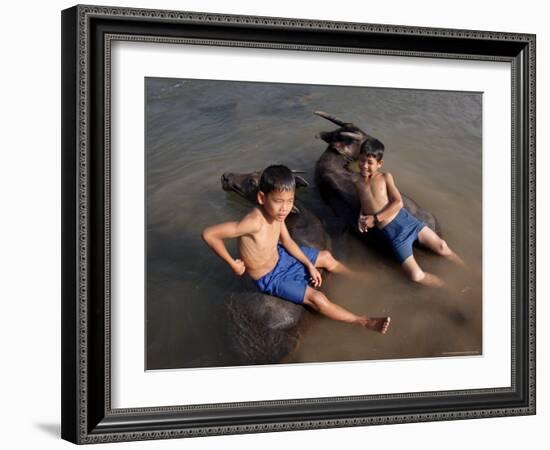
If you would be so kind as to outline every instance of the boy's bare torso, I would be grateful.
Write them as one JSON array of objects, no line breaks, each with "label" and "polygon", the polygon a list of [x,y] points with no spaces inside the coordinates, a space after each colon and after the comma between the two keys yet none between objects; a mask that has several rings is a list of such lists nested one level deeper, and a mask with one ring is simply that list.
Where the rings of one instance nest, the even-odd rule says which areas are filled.
[{"label": "boy's bare torso", "polygon": [[240,256],[246,267],[247,272],[253,279],[257,280],[271,271],[276,265],[279,259],[277,247],[281,231],[281,222],[275,220],[269,223],[259,209],[255,207],[243,220],[250,219],[257,221],[261,224],[258,231],[252,234],[244,235],[238,238],[238,247]]},{"label": "boy's bare torso", "polygon": [[[373,215],[379,213],[389,204],[389,200],[386,179],[386,174],[381,172],[377,172],[371,176],[365,177],[359,175],[354,179],[361,207],[361,213],[364,215]],[[383,228],[394,219],[398,212],[376,224],[379,229]]]}]

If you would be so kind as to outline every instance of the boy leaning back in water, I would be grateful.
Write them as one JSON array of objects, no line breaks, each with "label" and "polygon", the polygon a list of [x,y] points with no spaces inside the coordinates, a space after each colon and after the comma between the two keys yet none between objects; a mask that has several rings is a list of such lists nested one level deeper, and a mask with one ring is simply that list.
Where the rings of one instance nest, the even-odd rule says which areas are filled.
[{"label": "boy leaning back in water", "polygon": [[385,238],[409,279],[427,286],[440,287],[445,284],[440,278],[421,269],[413,255],[413,245],[415,241],[437,254],[441,255],[460,265],[465,265],[462,261],[434,231],[413,216],[404,208],[401,196],[390,173],[379,171],[383,163],[384,145],[375,138],[368,137],[361,147],[358,162],[360,173],[354,180],[361,206],[358,224],[359,232],[367,232],[369,228],[377,227]]},{"label": "boy leaning back in water", "polygon": [[[284,221],[291,211],[294,203],[295,187],[294,176],[288,167],[279,165],[266,168],[263,172],[260,180],[257,200],[259,205],[238,222],[228,222],[206,228],[201,235],[203,239],[223,261],[227,263],[236,275],[241,276],[246,272],[254,281],[260,291],[297,304],[306,305],[334,320],[358,325],[383,334],[387,331],[390,321],[390,317],[372,318],[357,315],[332,302],[321,292],[308,285],[308,279],[314,287],[320,287],[322,279],[318,269],[322,268],[335,273],[352,275],[351,271],[333,257],[330,252],[298,245],[291,237]],[[224,239],[238,238],[239,259],[234,259],[225,247]]]}]

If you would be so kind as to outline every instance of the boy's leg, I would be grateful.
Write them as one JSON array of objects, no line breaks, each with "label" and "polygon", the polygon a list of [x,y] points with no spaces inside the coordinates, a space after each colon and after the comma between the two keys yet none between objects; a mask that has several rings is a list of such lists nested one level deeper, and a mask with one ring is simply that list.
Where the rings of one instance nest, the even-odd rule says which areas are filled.
[{"label": "boy's leg", "polygon": [[323,268],[330,272],[348,276],[352,278],[364,281],[365,275],[353,271],[339,261],[335,259],[329,251],[325,250],[321,250],[315,262],[315,268]]},{"label": "boy's leg", "polygon": [[366,316],[359,316],[332,302],[321,292],[314,289],[308,286],[304,296],[304,304],[309,306],[329,318],[335,320],[352,324],[360,325],[366,328],[380,333],[385,335],[390,323],[390,317],[374,318],[370,318]]},{"label": "boy's leg", "polygon": [[461,258],[453,251],[449,248],[446,242],[442,239],[432,230],[426,226],[418,233],[418,239],[421,245],[429,249],[435,253],[445,257],[456,264],[463,266],[465,265]]},{"label": "boy's leg", "polygon": [[413,254],[402,263],[402,267],[405,272],[410,280],[426,286],[433,287],[440,287],[444,286],[444,282],[440,278],[433,274],[428,273],[422,270],[416,261]]}]

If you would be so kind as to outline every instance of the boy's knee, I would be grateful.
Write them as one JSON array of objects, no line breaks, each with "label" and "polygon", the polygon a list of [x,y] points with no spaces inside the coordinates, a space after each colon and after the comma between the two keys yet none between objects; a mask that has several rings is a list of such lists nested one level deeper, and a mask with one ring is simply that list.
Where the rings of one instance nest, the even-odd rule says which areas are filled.
[{"label": "boy's knee", "polygon": [[326,267],[329,269],[336,264],[336,260],[328,250],[321,250],[318,257],[324,267]]},{"label": "boy's knee", "polygon": [[323,302],[325,297],[323,293],[314,289],[308,289],[305,294],[304,303],[313,307],[317,309],[319,306],[319,304]]}]

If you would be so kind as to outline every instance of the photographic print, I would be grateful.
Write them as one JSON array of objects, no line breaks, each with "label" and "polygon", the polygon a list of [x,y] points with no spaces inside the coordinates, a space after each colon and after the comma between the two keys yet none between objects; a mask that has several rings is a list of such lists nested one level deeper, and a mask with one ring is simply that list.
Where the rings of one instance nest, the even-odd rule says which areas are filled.
[{"label": "photographic print", "polygon": [[387,359],[480,356],[482,348],[482,93],[474,92],[161,78],[145,78],[146,261],[146,370],[376,360]]},{"label": "photographic print", "polygon": [[79,5],[62,11],[62,438],[80,444],[525,415],[536,413],[535,327],[535,101],[536,36],[532,34]]}]

